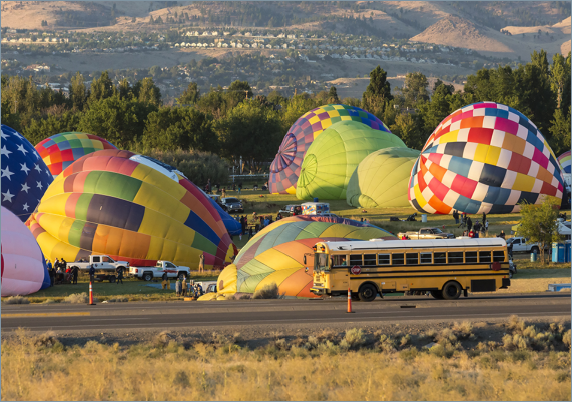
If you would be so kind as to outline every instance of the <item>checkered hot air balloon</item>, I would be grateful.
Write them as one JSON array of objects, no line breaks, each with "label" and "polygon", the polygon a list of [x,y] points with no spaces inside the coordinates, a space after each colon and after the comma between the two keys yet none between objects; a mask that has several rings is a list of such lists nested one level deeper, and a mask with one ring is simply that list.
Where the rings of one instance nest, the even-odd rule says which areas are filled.
[{"label": "checkered hot air balloon", "polygon": [[325,129],[340,121],[357,121],[377,130],[390,132],[383,122],[372,114],[358,107],[339,104],[330,104],[309,111],[297,120],[283,139],[275,158],[270,167],[269,192],[273,194],[296,194],[297,183],[305,154],[311,144]]},{"label": "checkered hot air balloon", "polygon": [[75,161],[83,156],[96,151],[106,149],[117,149],[114,145],[104,139],[94,135],[80,132],[64,132],[52,136],[42,141],[35,146],[36,149],[49,169],[54,178]]},{"label": "checkered hot air balloon", "polygon": [[428,213],[449,214],[455,210],[468,213],[510,213],[520,211],[518,203],[524,200],[533,204],[542,202],[542,194],[562,198],[564,183],[558,161],[542,134],[530,120],[518,111],[507,106],[492,102],[481,102],[466,106],[454,112],[442,121],[429,138],[411,172],[408,197],[412,206],[419,211]]},{"label": "checkered hot air balloon", "polygon": [[1,125],[1,142],[0,146],[1,156],[1,188],[0,192],[2,197],[1,205],[16,215],[21,221],[25,222],[36,207],[48,187],[53,180],[52,175],[38,153],[29,141],[16,131],[5,125]]},{"label": "checkered hot air balloon", "polygon": [[[278,287],[279,293],[288,298],[307,298],[316,297],[309,291],[313,284],[313,247],[317,242],[326,241],[368,240],[374,238],[382,238],[388,240],[397,239],[394,235],[378,227],[369,224],[348,219],[306,215],[286,218],[275,222],[260,231],[240,250],[233,263],[225,268],[217,279],[218,293],[227,295],[238,293],[247,293],[251,294],[269,284],[275,283]],[[310,260],[304,265],[304,254],[311,255]],[[310,270],[305,272],[306,265]]]}]

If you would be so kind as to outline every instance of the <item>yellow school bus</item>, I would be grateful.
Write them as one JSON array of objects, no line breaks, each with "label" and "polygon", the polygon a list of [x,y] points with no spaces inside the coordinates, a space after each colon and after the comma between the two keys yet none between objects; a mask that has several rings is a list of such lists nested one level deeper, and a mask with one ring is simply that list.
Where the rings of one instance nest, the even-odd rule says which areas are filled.
[{"label": "yellow school bus", "polygon": [[389,240],[373,239],[368,241],[320,242],[314,246],[314,281],[311,292],[317,295],[325,295],[336,296],[344,294],[351,288],[353,300],[373,301],[378,294],[413,291],[430,292],[434,298],[451,300],[459,298],[462,292],[467,297],[468,292],[488,292],[508,288],[511,276],[506,243],[504,239],[498,238],[417,240]]}]

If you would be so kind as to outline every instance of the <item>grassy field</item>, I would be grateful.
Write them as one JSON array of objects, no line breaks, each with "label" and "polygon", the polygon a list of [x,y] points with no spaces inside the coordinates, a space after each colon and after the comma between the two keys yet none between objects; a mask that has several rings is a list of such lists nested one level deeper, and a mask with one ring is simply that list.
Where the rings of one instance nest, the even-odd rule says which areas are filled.
[{"label": "grassy field", "polygon": [[216,332],[210,337],[184,342],[166,332],[159,334],[154,340],[124,346],[101,339],[65,346],[51,333],[34,336],[22,330],[13,337],[2,340],[1,391],[3,400],[447,400],[571,400],[569,323],[559,324],[528,325],[515,316],[496,330],[500,335],[491,340],[490,332],[477,332],[469,322],[448,326],[438,332],[434,330],[413,334],[378,331],[374,333],[355,328],[339,333],[330,330],[287,338],[278,333],[264,346],[249,349],[238,334],[230,337]]}]

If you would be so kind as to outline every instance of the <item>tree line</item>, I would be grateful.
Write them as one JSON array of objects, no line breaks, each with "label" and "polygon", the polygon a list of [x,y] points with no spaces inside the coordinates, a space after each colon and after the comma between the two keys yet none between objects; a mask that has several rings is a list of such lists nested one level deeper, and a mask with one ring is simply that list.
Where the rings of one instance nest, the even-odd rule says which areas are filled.
[{"label": "tree line", "polygon": [[150,76],[132,84],[125,78],[116,86],[105,71],[88,85],[80,73],[72,77],[68,96],[46,87],[38,87],[31,77],[2,76],[2,122],[19,131],[34,144],[56,133],[70,131],[83,131],[105,138],[120,148],[169,152],[180,150],[213,153],[231,162],[241,157],[252,170],[265,169],[274,156],[283,137],[298,118],[308,111],[327,103],[341,103],[361,107],[377,116],[411,148],[421,149],[431,133],[448,114],[465,105],[481,101],[499,102],[519,110],[537,125],[557,155],[570,149],[570,84],[571,56],[554,55],[550,65],[545,51],[532,53],[531,61],[514,69],[508,66],[491,69],[482,68],[468,78],[463,90],[459,91],[439,80],[430,89],[427,77],[420,73],[407,73],[404,85],[392,92],[386,73],[380,66],[371,71],[369,84],[361,99],[353,98],[340,99],[335,87],[312,95],[305,93],[287,97],[276,91],[254,97],[248,81],[235,81],[226,89],[216,86],[203,94],[193,81],[171,106],[162,104],[161,92]]}]

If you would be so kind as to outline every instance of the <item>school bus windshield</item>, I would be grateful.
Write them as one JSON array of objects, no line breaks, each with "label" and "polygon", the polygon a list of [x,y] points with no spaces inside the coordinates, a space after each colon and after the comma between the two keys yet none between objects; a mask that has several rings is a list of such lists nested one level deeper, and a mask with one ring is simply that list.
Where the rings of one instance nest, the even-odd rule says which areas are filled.
[{"label": "school bus windshield", "polygon": [[329,263],[328,254],[322,253],[316,253],[314,258],[315,264],[314,271],[318,272],[319,271],[328,271],[330,270]]}]

